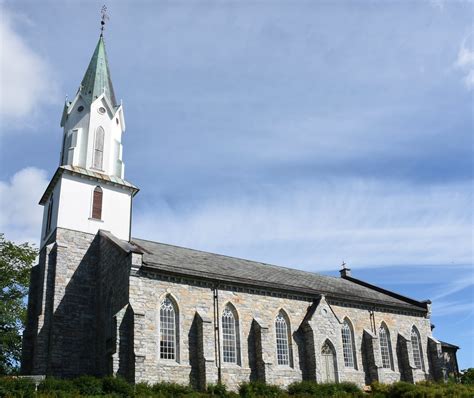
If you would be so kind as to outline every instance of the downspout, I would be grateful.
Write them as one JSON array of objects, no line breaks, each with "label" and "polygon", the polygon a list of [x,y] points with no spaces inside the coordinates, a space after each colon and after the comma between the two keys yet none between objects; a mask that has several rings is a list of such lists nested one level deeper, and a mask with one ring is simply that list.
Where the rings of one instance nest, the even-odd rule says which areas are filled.
[{"label": "downspout", "polygon": [[215,285],[213,294],[214,296],[214,324],[215,340],[216,344],[215,347],[217,360],[218,374],[218,383],[221,383],[222,379],[221,364],[221,348],[220,337],[219,306],[218,285]]}]

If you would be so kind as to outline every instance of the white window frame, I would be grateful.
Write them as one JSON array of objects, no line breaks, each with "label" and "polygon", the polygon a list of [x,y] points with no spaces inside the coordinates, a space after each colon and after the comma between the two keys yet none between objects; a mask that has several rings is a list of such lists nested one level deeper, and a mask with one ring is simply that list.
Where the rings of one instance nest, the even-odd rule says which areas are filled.
[{"label": "white window frame", "polygon": [[[160,302],[158,313],[158,357],[160,361],[179,362],[179,309],[177,303],[171,296],[167,295]],[[167,319],[167,326],[172,325],[172,328],[168,327],[164,330],[164,317],[168,316],[169,319],[169,314],[161,314],[165,306],[169,307],[165,310],[170,311],[170,306],[173,312],[173,321],[171,322]],[[172,343],[172,352],[163,352],[162,341],[165,332],[166,330],[166,342]]]},{"label": "white window frame", "polygon": [[350,369],[357,369],[357,365],[356,359],[354,339],[354,335],[352,326],[346,317],[343,323],[341,330],[341,334],[343,350],[344,366]]}]

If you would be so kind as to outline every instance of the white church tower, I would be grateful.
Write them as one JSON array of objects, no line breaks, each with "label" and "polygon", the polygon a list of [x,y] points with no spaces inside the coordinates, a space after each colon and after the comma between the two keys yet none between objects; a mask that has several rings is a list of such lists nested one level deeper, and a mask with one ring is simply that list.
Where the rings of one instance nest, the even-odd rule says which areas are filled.
[{"label": "white church tower", "polygon": [[125,130],[125,123],[122,104],[118,103],[115,96],[110,74],[103,35],[101,34],[94,52],[76,95],[72,101],[66,101],[60,125],[64,128],[59,166],[39,203],[44,206],[44,212],[41,239],[41,246],[47,243],[55,228],[61,228],[93,234],[100,229],[109,231],[120,239],[130,240],[132,198],[138,192],[137,188],[124,179],[124,164],[122,158],[122,135]]}]

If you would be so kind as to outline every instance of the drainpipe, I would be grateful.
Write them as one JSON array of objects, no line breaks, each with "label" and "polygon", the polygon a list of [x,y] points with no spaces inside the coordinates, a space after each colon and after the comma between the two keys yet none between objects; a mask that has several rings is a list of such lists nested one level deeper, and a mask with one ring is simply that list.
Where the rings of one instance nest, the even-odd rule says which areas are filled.
[{"label": "drainpipe", "polygon": [[215,343],[215,347],[217,360],[218,372],[218,383],[221,383],[222,378],[221,369],[221,347],[220,338],[219,305],[219,294],[218,285],[215,285],[213,293],[214,299],[214,321]]}]

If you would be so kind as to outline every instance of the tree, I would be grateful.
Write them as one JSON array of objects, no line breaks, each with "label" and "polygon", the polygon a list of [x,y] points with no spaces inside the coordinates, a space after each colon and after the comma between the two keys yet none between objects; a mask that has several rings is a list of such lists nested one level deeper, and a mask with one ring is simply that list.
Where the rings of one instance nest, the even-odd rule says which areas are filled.
[{"label": "tree", "polygon": [[26,320],[26,296],[28,292],[29,278],[30,271],[37,254],[37,250],[31,245],[27,243],[17,245],[10,241],[6,240],[3,233],[0,233],[0,374],[5,374],[14,373],[18,370],[21,353],[21,336]]},{"label": "tree", "polygon": [[465,370],[463,370],[461,378],[461,383],[464,384],[474,384],[474,368],[469,368]]}]

